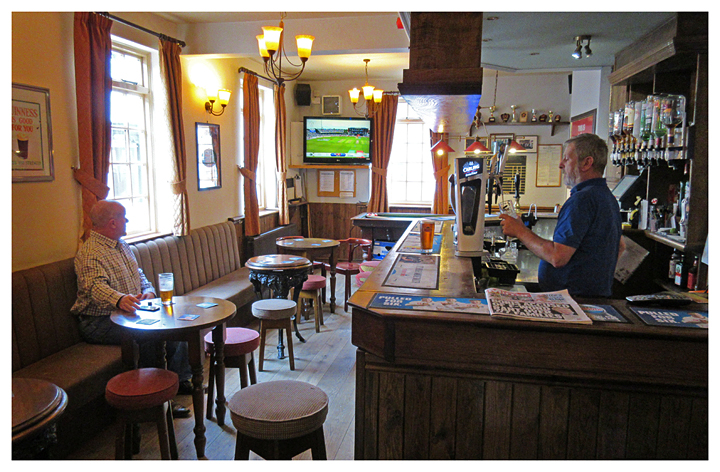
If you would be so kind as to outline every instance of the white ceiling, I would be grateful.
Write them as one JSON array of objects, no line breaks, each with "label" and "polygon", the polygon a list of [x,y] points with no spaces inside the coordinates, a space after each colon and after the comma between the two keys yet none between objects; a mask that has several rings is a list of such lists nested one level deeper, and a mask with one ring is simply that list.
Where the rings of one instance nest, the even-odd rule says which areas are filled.
[{"label": "white ceiling", "polygon": [[[482,57],[483,67],[509,73],[560,72],[613,65],[615,54],[672,16],[671,12],[484,12]],[[367,38],[356,34],[346,40],[351,50],[314,51],[303,75],[303,80],[321,80],[355,78],[364,75],[363,58],[370,58],[370,78],[402,81],[402,70],[408,68],[408,53],[402,50],[409,45],[409,40],[400,49],[396,43],[387,51],[374,45],[362,47],[362,40],[370,42],[372,38],[387,33],[397,36],[397,27],[384,20],[382,28],[367,32]],[[168,20],[192,29],[207,23],[225,23],[221,27],[235,26],[241,35],[254,37],[260,21],[270,25],[278,24],[279,12],[162,12],[157,14]],[[285,20],[287,28],[295,21],[322,19],[325,26],[355,17],[387,16],[393,12],[289,12]],[[592,56],[576,60],[570,56],[575,48],[574,38],[578,35],[591,35]],[[324,32],[314,30],[305,32],[321,38]],[[261,65],[260,57],[254,57],[249,51],[238,54],[253,57]],[[358,21],[372,21],[374,18],[362,18]],[[383,32],[383,28],[395,30]]]}]

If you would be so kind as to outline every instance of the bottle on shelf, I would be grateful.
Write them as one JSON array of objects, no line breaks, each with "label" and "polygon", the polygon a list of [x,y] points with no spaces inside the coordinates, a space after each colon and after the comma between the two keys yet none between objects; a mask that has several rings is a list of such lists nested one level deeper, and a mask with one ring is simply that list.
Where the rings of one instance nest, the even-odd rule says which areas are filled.
[{"label": "bottle on shelf", "polygon": [[694,259],[693,264],[689,270],[687,278],[687,283],[686,287],[690,290],[696,290],[697,286],[698,276],[698,256],[695,256]]},{"label": "bottle on shelf", "polygon": [[676,265],[680,258],[679,252],[675,249],[670,259],[669,266],[668,277],[669,279],[674,281],[676,272]]},{"label": "bottle on shelf", "polygon": [[681,287],[684,285],[682,284],[683,278],[683,261],[680,257],[676,263],[675,270],[675,276],[674,281],[675,285]]}]

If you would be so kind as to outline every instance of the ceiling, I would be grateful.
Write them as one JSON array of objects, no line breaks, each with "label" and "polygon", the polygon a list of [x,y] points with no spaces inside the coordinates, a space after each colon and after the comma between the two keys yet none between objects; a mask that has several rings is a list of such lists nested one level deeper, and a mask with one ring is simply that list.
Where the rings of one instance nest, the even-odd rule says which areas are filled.
[{"label": "ceiling", "polygon": [[[482,61],[484,68],[499,70],[505,73],[564,72],[581,69],[594,69],[613,64],[615,54],[672,16],[673,12],[484,12]],[[390,52],[369,48],[358,54],[357,42],[363,38],[353,38],[355,43],[352,51],[314,52],[303,75],[303,80],[321,80],[355,78],[364,73],[362,58],[370,58],[369,74],[371,79],[392,79],[402,83],[402,71],[408,68],[408,52]],[[279,12],[162,12],[157,14],[174,23],[182,24],[266,22],[270,25],[278,24]],[[389,12],[288,12],[286,22],[296,19],[323,19],[327,21],[349,17],[381,15],[387,16]],[[575,47],[574,36],[591,35],[592,56],[577,60],[570,57]],[[322,31],[307,31],[317,37],[322,36]],[[257,23],[251,26],[253,31],[257,28]],[[372,34],[382,34],[381,30]]]}]

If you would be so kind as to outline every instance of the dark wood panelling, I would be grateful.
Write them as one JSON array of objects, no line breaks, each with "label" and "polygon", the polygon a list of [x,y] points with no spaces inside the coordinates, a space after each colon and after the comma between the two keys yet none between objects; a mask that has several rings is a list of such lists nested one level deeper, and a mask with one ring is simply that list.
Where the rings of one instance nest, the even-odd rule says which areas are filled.
[{"label": "dark wood panelling", "polygon": [[403,459],[428,459],[429,443],[429,433],[431,408],[431,380],[429,376],[411,375],[406,375],[405,380],[406,387],[405,392],[405,410]]},{"label": "dark wood panelling", "polygon": [[512,398],[512,384],[505,382],[490,381],[486,383],[485,394],[486,399],[485,406],[484,431],[483,454],[483,459],[498,460],[509,459],[510,453]]},{"label": "dark wood panelling", "polygon": [[598,419],[600,396],[600,390],[582,389],[573,389],[570,399],[568,433],[567,459],[580,459],[591,458],[595,456],[597,440]]},{"label": "dark wood panelling", "polygon": [[402,457],[403,445],[404,374],[387,374],[381,376],[379,380],[378,435],[378,459],[383,460]]},{"label": "dark wood panelling", "polygon": [[475,379],[468,379],[462,378],[458,379],[457,406],[458,415],[456,429],[456,457],[472,460],[481,459],[483,451],[484,409],[485,386],[483,381]]},{"label": "dark wood panelling", "polygon": [[567,435],[567,431],[569,400],[569,388],[549,386],[542,386],[541,393],[540,427],[539,430],[539,459],[545,459],[560,460],[566,458]]},{"label": "dark wood panelling", "polygon": [[622,392],[602,391],[600,401],[600,407],[598,423],[599,427],[597,454],[597,459],[624,459],[627,433],[627,425],[629,402],[629,394]]},{"label": "dark wood panelling", "polygon": [[540,412],[540,386],[529,384],[518,384],[513,385],[512,429],[510,459],[526,459],[533,460],[537,459],[538,449],[538,440]]},{"label": "dark wood panelling", "polygon": [[693,458],[708,459],[708,398],[693,398],[690,426],[690,430],[688,438],[688,451],[687,458]]},{"label": "dark wood panelling", "polygon": [[429,459],[443,460],[455,459],[455,445],[457,405],[457,380],[453,378],[438,376],[432,378],[431,402]]},{"label": "dark wood panelling", "polygon": [[690,416],[692,405],[691,399],[674,396],[669,396],[661,398],[659,426],[658,430],[657,455],[658,459],[683,459],[687,456],[688,436],[690,428]]},{"label": "dark wood panelling", "polygon": [[336,239],[345,239],[351,237],[360,237],[360,230],[353,227],[351,218],[363,212],[366,207],[366,204],[321,203],[309,202],[310,226],[313,237]]},{"label": "dark wood panelling", "polygon": [[635,394],[630,397],[628,424],[628,431],[626,451],[627,451],[627,459],[650,459],[656,456],[657,439],[658,431],[660,407],[660,398],[658,395],[646,394]]}]

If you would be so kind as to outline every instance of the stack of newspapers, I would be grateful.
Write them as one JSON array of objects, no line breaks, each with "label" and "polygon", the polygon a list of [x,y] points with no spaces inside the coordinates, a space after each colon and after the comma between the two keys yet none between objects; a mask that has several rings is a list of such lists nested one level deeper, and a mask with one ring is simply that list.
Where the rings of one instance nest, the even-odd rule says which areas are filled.
[{"label": "stack of newspapers", "polygon": [[485,292],[491,316],[503,317],[528,320],[569,323],[592,324],[592,321],[570,295],[567,290],[540,293],[514,292],[489,287]]}]

